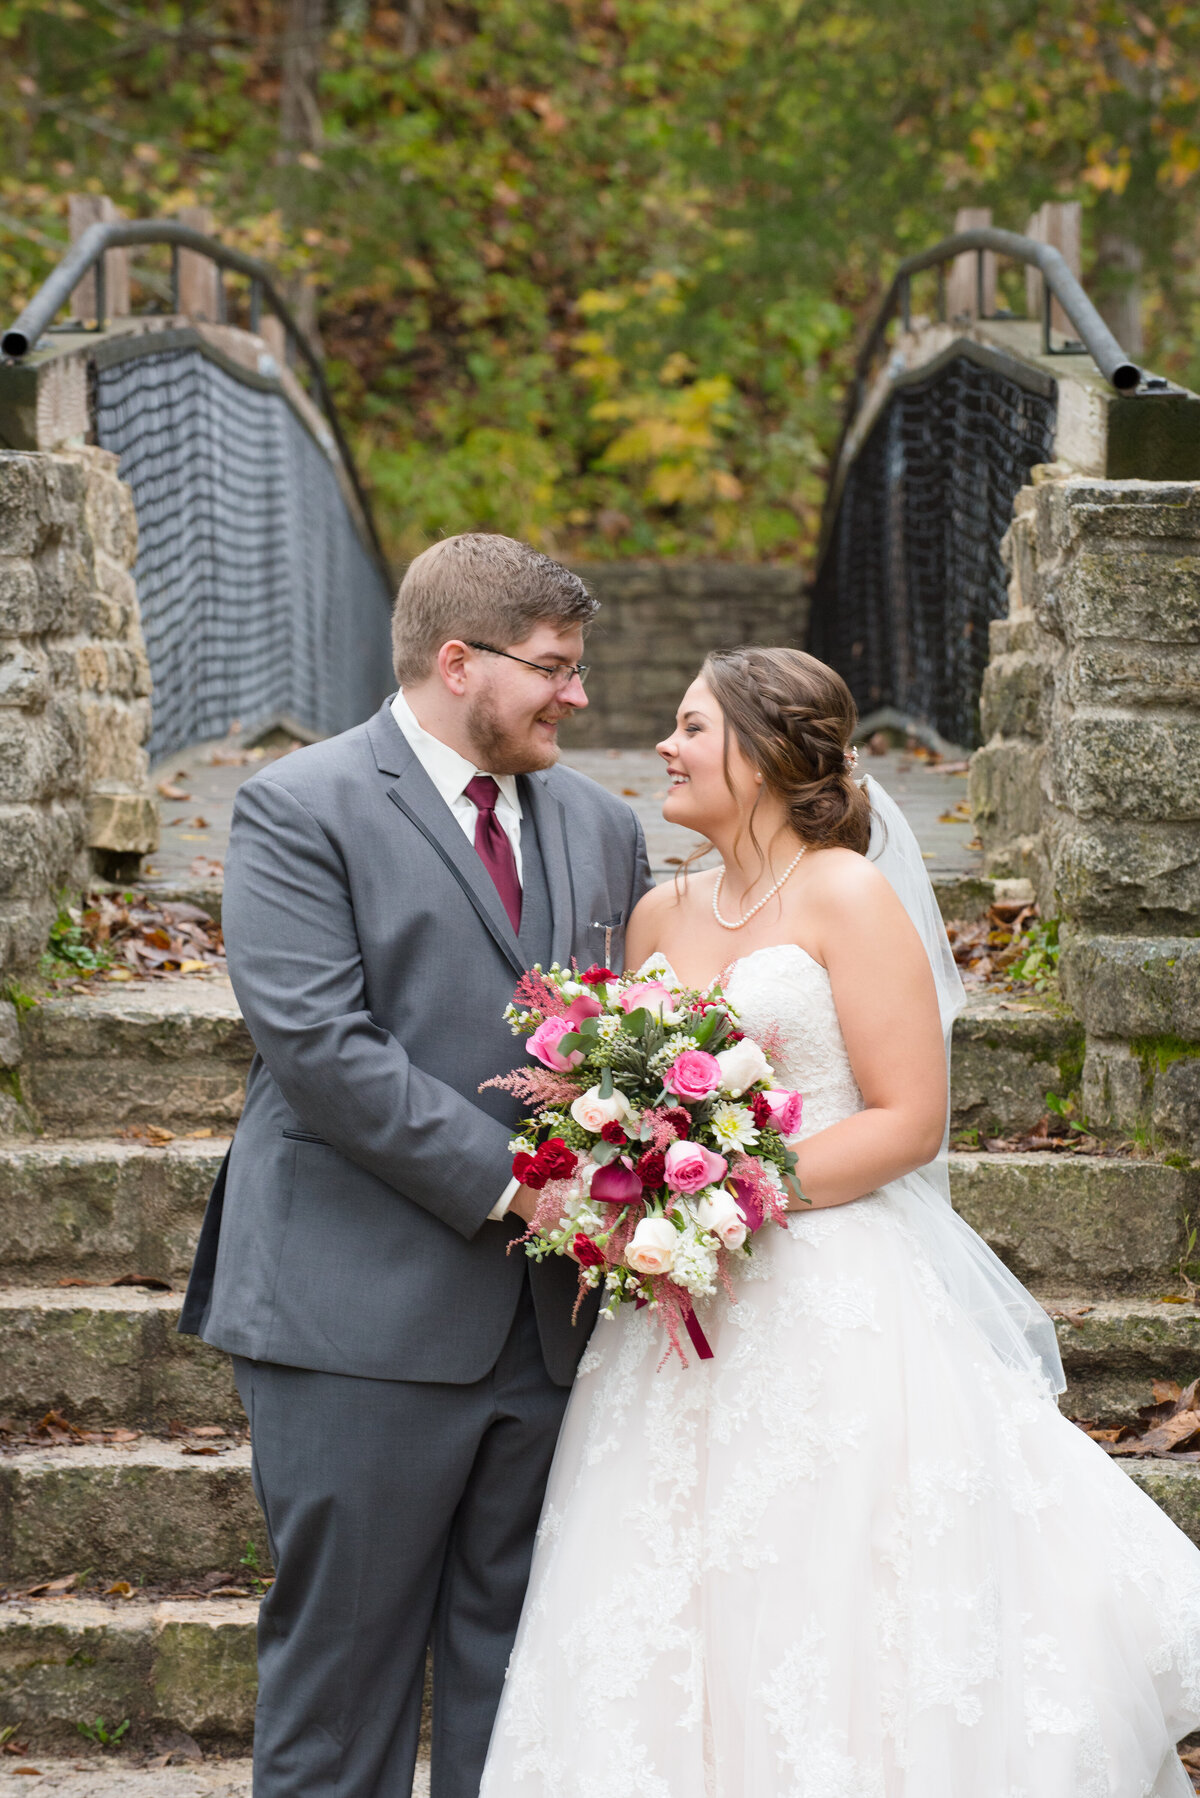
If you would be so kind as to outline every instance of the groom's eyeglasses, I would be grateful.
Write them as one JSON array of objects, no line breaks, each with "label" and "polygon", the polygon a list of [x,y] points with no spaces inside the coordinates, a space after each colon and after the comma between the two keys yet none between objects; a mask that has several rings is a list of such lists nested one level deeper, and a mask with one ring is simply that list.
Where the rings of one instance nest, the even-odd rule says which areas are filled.
[{"label": "groom's eyeglasses", "polygon": [[582,685],[586,682],[590,665],[586,663],[545,665],[529,661],[487,643],[468,641],[468,646],[482,652],[498,655],[535,669],[546,677],[559,689],[568,685],[573,678],[578,677]]}]

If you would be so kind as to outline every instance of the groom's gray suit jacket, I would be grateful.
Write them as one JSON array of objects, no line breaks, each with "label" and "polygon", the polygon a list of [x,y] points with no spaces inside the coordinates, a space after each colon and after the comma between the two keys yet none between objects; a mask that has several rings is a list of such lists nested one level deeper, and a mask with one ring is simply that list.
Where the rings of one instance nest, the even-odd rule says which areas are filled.
[{"label": "groom's gray suit jacket", "polygon": [[[468,1383],[492,1368],[510,1328],[528,1264],[546,1368],[558,1384],[571,1382],[593,1311],[572,1327],[575,1266],[557,1259],[535,1267],[510,1246],[524,1225],[486,1221],[510,1176],[509,1138],[521,1108],[503,1092],[479,1084],[528,1060],[501,1014],[531,956],[515,936],[488,872],[385,706],[366,724],[272,764],[241,786],[234,812],[223,907],[231,979],[256,1048],[244,1110],[226,1168],[210,1202],[180,1328],[236,1356],[335,1373],[385,1379]],[[527,878],[543,873],[552,959],[621,966],[625,923],[650,880],[642,832],[630,807],[570,768],[558,767],[520,779]]]}]

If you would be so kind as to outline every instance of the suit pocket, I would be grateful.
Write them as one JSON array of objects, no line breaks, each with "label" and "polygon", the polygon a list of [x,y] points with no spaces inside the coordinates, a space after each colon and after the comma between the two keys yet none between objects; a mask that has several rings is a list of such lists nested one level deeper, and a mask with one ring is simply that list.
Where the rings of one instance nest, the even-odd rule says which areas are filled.
[{"label": "suit pocket", "polygon": [[585,955],[619,971],[623,960],[626,913],[622,910],[609,917],[592,920],[587,926]]},{"label": "suit pocket", "polygon": [[284,1128],[281,1133],[284,1138],[323,1146],[332,1147],[326,1140],[315,1134],[296,1129]]}]

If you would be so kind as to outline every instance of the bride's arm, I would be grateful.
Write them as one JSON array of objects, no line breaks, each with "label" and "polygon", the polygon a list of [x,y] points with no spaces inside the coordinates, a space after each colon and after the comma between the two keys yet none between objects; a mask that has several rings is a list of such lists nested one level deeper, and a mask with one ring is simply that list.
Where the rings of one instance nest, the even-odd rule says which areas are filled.
[{"label": "bride's arm", "polygon": [[921,940],[889,883],[865,859],[845,850],[824,852],[804,895],[815,946],[829,973],[840,1026],[866,1108],[793,1146],[797,1155],[796,1181],[808,1204],[792,1204],[796,1210],[835,1206],[857,1199],[935,1158],[943,1139],[947,1102],[945,1055],[933,978]]}]

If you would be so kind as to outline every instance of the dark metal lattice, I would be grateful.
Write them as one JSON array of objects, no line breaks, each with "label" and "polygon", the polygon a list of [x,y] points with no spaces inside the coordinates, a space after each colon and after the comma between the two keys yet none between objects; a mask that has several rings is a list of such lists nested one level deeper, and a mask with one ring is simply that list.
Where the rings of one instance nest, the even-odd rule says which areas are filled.
[{"label": "dark metal lattice", "polygon": [[135,576],[153,684],[152,761],[193,742],[223,736],[234,719],[249,733],[282,713],[322,736],[361,722],[381,702],[391,679],[387,590],[381,571],[365,547],[330,458],[272,383],[248,384],[196,348],[154,349],[96,368],[96,441],[119,455],[119,472],[133,489],[140,537]]},{"label": "dark metal lattice", "polygon": [[814,586],[810,630],[811,651],[843,674],[863,715],[886,705],[931,726],[950,741],[970,748],[980,743],[979,695],[988,655],[988,624],[1007,613],[1007,579],[999,543],[1011,520],[1013,499],[1034,465],[1052,458],[1056,405],[1053,392],[1036,392],[990,365],[956,355],[927,377],[898,385],[847,473],[832,531]]}]

